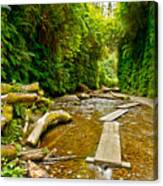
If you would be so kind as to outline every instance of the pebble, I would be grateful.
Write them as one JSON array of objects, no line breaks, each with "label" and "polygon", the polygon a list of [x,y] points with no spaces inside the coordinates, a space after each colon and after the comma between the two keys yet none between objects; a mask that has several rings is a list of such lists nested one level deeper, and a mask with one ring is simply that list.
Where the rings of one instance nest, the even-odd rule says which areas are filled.
[{"label": "pebble", "polygon": [[67,151],[68,156],[69,155],[72,155],[74,153],[71,151]]},{"label": "pebble", "polygon": [[140,177],[140,173],[136,173],[136,176],[139,177]]},{"label": "pebble", "polygon": [[83,177],[81,175],[77,175],[77,176],[75,177],[79,179]]},{"label": "pebble", "polygon": [[137,174],[133,173],[132,172],[132,176],[135,176]]},{"label": "pebble", "polygon": [[95,169],[95,165],[93,164],[89,164],[88,166],[89,170],[90,170],[94,171]]},{"label": "pebble", "polygon": [[74,172],[72,170],[68,170],[67,174],[70,175]]},{"label": "pebble", "polygon": [[26,147],[23,147],[22,150],[25,151],[26,149]]},{"label": "pebble", "polygon": [[56,171],[52,171],[53,175],[54,174],[58,173]]},{"label": "pebble", "polygon": [[60,168],[63,169],[64,167],[64,165],[60,165]]},{"label": "pebble", "polygon": [[55,148],[51,151],[53,151],[52,153],[54,156],[57,151],[58,151],[57,148]]},{"label": "pebble", "polygon": [[51,166],[47,165],[45,166],[46,170],[49,170],[51,168],[49,167]]}]

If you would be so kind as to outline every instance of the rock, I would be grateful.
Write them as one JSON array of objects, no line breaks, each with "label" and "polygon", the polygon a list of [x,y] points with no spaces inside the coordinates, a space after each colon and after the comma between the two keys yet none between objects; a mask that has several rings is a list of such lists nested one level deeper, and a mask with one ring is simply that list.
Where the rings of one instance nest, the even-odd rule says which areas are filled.
[{"label": "rock", "polygon": [[78,93],[77,95],[79,99],[89,99],[90,97],[90,95],[86,93]]},{"label": "rock", "polygon": [[88,165],[89,170],[94,171],[95,171],[96,168],[94,164],[93,165],[92,163]]},{"label": "rock", "polygon": [[28,159],[28,163],[27,164],[29,177],[34,178],[45,178],[49,177],[49,176],[46,170],[40,167],[40,166],[33,162],[29,160]]},{"label": "rock", "polygon": [[107,169],[103,171],[103,178],[106,179],[110,180],[112,177],[112,169],[108,168]]}]

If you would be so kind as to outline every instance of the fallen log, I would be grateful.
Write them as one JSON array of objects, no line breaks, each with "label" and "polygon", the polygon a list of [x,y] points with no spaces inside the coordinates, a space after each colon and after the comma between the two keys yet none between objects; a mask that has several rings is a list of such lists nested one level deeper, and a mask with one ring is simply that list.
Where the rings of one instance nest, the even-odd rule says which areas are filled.
[{"label": "fallen log", "polygon": [[37,161],[35,160],[39,161],[37,160],[42,160],[46,155],[48,151],[47,150],[43,148],[38,148],[40,149],[32,149],[20,152],[19,156],[20,156],[21,159],[26,160],[32,160]]},{"label": "fallen log", "polygon": [[82,100],[85,99],[89,99],[90,97],[90,95],[86,93],[82,92],[84,93],[77,93],[78,98]]},{"label": "fallen log", "polygon": [[119,87],[107,87],[103,85],[101,88],[101,91],[105,93],[108,92],[112,91],[117,92],[121,91],[120,90]]},{"label": "fallen log", "polygon": [[113,95],[110,93],[90,93],[90,97],[100,98],[111,99],[115,99]]},{"label": "fallen log", "polygon": [[12,85],[11,84],[3,83],[1,85],[1,94],[6,94],[12,92],[38,92],[40,90],[39,83],[37,82],[35,83],[34,83],[27,85],[20,85],[16,84]]},{"label": "fallen log", "polygon": [[48,158],[47,160],[47,158],[43,161],[48,161],[46,162],[53,161],[63,161],[70,160],[78,157],[76,155],[72,155],[70,156],[63,156]]},{"label": "fallen log", "polygon": [[10,104],[20,102],[26,102],[28,103],[36,101],[38,99],[38,95],[35,93],[9,93],[1,100],[4,102],[8,104]]},{"label": "fallen log", "polygon": [[12,158],[16,157],[17,153],[17,151],[15,145],[14,145],[8,144],[10,145],[1,145],[1,157],[5,157],[9,158],[13,159]]},{"label": "fallen log", "polygon": [[76,159],[77,158],[81,158],[76,156],[77,155],[72,155],[70,156],[64,156],[49,158],[47,158],[43,160],[43,164],[53,164],[58,161],[66,161]]},{"label": "fallen log", "polygon": [[111,95],[115,98],[123,99],[126,100],[130,98],[128,95],[116,92],[111,92]]},{"label": "fallen log", "polygon": [[27,143],[34,145],[36,145],[42,133],[46,130],[48,126],[53,125],[55,125],[60,122],[67,122],[71,120],[72,118],[69,113],[66,112],[62,110],[57,110],[59,111],[54,111],[48,112],[45,114],[39,119],[37,121],[35,124],[33,131],[31,132],[27,139]]}]

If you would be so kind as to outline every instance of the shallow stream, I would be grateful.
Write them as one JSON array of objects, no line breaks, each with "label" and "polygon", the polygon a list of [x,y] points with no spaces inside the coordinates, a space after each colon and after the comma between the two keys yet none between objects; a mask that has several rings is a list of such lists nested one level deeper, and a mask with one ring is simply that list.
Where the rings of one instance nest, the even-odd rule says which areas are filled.
[{"label": "shallow stream", "polygon": [[[89,164],[84,161],[87,156],[94,156],[99,142],[103,126],[103,125],[98,118],[115,110],[117,105],[128,102],[129,101],[116,100],[112,100],[100,98],[90,98],[81,101],[79,100],[71,100],[67,101],[60,99],[56,100],[51,109],[63,109],[72,114],[73,118],[72,123],[56,126],[55,128],[49,129],[47,133],[43,135],[42,140],[41,147],[47,147],[53,151],[53,156],[67,156],[76,155],[77,158],[70,160],[57,162],[52,165],[43,165],[47,170],[51,177],[58,178],[98,179],[100,178],[97,171]],[[155,161],[154,152],[156,136],[155,131],[156,127],[153,121],[153,112],[151,107],[140,105],[133,108],[130,108],[128,113],[117,120],[121,123],[120,128],[122,152],[122,160],[130,162],[132,166],[132,169],[120,168],[113,170],[112,179],[147,180],[153,180],[155,172],[154,165]]]}]

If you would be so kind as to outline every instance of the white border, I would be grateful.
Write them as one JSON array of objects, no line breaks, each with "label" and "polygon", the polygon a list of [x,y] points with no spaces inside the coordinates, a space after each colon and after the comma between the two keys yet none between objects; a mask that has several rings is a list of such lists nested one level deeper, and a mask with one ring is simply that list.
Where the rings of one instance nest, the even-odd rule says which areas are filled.
[{"label": "white border", "polygon": [[[160,112],[163,112],[163,105],[162,107],[163,99],[163,86],[161,80],[163,77],[163,37],[161,33],[163,33],[163,0],[156,0],[159,4],[159,40],[158,45],[159,43],[159,63],[158,67],[159,79],[159,119],[158,117],[159,124],[159,128],[158,132],[159,136],[159,180],[155,181],[112,181],[108,180],[104,181],[100,180],[67,180],[45,179],[38,179],[22,178],[24,179],[19,178],[15,179],[11,178],[0,178],[0,185],[3,186],[35,186],[36,184],[39,186],[47,186],[51,185],[58,186],[75,186],[90,185],[99,186],[99,184],[102,186],[115,185],[113,186],[124,185],[147,185],[145,186],[154,185],[163,185],[163,163],[162,158],[163,154],[161,146],[163,133],[163,114]],[[1,0],[1,4],[42,4],[55,3],[59,3],[72,2],[70,3],[81,2],[102,1],[108,1],[106,0],[27,0],[29,1],[21,0]],[[131,0],[125,0],[128,1],[133,1]],[[119,0],[115,0],[113,1],[117,1]]]}]

